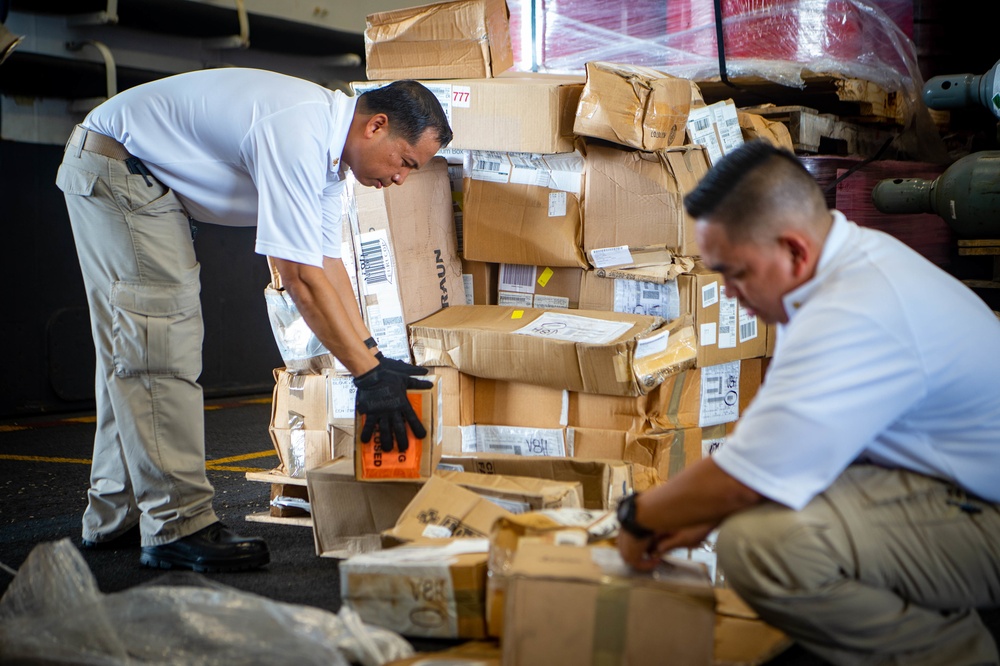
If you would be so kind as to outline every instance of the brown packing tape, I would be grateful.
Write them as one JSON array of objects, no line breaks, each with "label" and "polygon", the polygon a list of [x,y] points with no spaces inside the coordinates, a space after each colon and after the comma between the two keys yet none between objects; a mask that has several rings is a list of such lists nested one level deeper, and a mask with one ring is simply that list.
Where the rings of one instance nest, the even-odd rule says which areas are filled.
[{"label": "brown packing tape", "polygon": [[675,432],[673,443],[671,443],[669,462],[669,478],[673,478],[677,474],[684,470],[686,466],[685,437],[686,430],[679,430]]},{"label": "brown packing tape", "polygon": [[617,583],[602,584],[597,590],[597,600],[593,628],[593,653],[592,666],[616,666],[622,663],[629,619],[628,604],[631,590],[627,584]]}]

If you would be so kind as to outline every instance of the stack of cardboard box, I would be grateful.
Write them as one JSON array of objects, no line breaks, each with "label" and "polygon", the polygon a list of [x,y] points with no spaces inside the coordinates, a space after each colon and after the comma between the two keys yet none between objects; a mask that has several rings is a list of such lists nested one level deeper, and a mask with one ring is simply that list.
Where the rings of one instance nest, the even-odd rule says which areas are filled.
[{"label": "stack of cardboard box", "polygon": [[[397,78],[418,79],[437,94],[455,131],[452,144],[399,188],[372,189],[354,185],[347,218],[345,264],[354,275],[361,312],[384,354],[432,368],[433,389],[410,395],[429,432],[425,441],[411,439],[406,453],[357,442],[350,378],[333,370],[309,377],[276,372],[274,436],[286,472],[306,471],[317,554],[341,558],[342,598],[366,619],[413,636],[444,638],[500,637],[506,615],[503,663],[562,662],[571,643],[585,662],[596,651],[634,663],[655,663],[665,653],[686,655],[687,663],[711,663],[714,599],[707,571],[698,564],[656,577],[629,573],[614,549],[585,536],[576,546],[560,527],[558,540],[529,539],[514,552],[497,546],[498,531],[539,510],[558,524],[614,536],[613,510],[622,495],[663,481],[718,447],[760,384],[770,331],[723,293],[721,276],[700,264],[691,221],[681,199],[744,132],[782,142],[781,128],[740,118],[732,105],[705,106],[695,83],[646,68],[589,62],[586,78],[505,73],[512,61],[504,0],[458,0],[370,16],[366,39],[368,81],[352,84],[358,93]],[[292,429],[327,434],[322,455],[295,458]],[[322,397],[326,410],[307,410],[308,423],[293,416],[297,390]],[[678,622],[670,633],[641,624],[668,608]],[[572,518],[551,518],[560,511],[576,511]],[[594,634],[580,642],[582,628]]]}]

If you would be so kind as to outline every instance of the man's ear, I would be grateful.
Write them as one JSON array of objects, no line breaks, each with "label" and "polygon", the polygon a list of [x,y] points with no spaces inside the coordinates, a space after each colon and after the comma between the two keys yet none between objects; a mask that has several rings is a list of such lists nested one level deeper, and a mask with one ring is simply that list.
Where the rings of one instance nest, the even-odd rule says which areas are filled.
[{"label": "man's ear", "polygon": [[809,238],[797,230],[792,229],[786,231],[779,236],[779,243],[786,249],[791,259],[792,274],[796,278],[803,278],[807,276],[815,260],[816,249]]},{"label": "man's ear", "polygon": [[377,113],[368,118],[365,125],[365,131],[364,133],[366,138],[371,138],[379,132],[387,132],[388,128],[388,117],[382,113]]}]

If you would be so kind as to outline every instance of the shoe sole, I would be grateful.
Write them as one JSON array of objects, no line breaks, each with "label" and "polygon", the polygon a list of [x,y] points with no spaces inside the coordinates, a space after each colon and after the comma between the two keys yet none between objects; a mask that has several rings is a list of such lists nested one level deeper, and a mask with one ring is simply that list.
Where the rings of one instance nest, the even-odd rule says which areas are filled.
[{"label": "shoe sole", "polygon": [[185,569],[200,573],[220,573],[252,570],[263,566],[269,563],[269,553],[248,558],[238,561],[228,561],[224,563],[177,561],[158,557],[145,553],[140,556],[140,565],[150,568],[167,570],[178,569]]}]

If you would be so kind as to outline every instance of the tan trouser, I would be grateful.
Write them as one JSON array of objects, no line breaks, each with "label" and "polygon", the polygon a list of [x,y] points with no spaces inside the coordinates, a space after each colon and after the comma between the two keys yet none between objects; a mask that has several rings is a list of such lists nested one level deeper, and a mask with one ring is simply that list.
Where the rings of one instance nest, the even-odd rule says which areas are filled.
[{"label": "tan trouser", "polygon": [[770,502],[732,516],[722,526],[718,543],[720,567],[733,588],[766,620],[833,664],[874,664],[951,666],[998,663],[997,648],[974,608],[997,605],[1000,598],[1000,509],[995,505],[967,498],[948,484],[909,472],[859,465],[851,467],[827,490],[798,512]]},{"label": "tan trouser", "polygon": [[200,281],[188,217],[174,193],[150,176],[150,188],[142,176],[130,174],[124,161],[68,146],[57,176],[57,185],[64,192],[86,289],[97,358],[96,379],[97,427],[87,507],[83,517],[83,538],[99,542],[116,537],[139,521],[143,545],[158,545],[186,536],[218,520],[211,506],[214,492],[206,477],[203,402],[200,384],[203,325],[200,302]]}]

